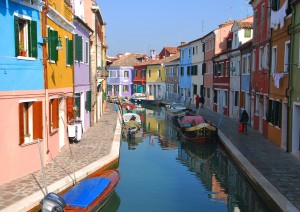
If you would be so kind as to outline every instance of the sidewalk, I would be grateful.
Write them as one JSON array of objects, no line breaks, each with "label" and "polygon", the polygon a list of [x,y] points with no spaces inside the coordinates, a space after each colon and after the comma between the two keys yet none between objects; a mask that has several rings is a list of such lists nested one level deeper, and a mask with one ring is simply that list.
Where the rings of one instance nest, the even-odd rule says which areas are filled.
[{"label": "sidewalk", "polygon": [[[47,178],[48,192],[60,192],[73,184],[74,175],[77,181],[78,181],[95,171],[108,164],[118,159],[119,155],[121,128],[117,118],[117,113],[114,109],[112,104],[108,104],[108,107],[101,118],[100,122],[86,131],[79,143],[70,145],[66,144],[61,150],[58,156],[50,163],[46,165],[45,170]],[[27,211],[37,205],[44,196],[42,189],[45,191],[44,187],[44,183],[41,170],[0,186],[0,211],[14,212],[21,211]],[[72,154],[74,159],[72,163]]]},{"label": "sidewalk", "polygon": [[[245,174],[245,175],[255,188],[259,194],[262,194],[264,200],[271,204],[272,209],[276,211],[299,211],[300,207],[300,160],[291,154],[276,146],[257,131],[248,126],[248,135],[242,134],[238,132],[238,120],[237,120],[223,116],[221,124],[219,127],[218,134],[222,143],[229,152],[239,167]],[[203,117],[213,122],[217,126],[222,115],[205,108],[201,108],[200,113]],[[196,108],[193,104],[191,107]]]}]

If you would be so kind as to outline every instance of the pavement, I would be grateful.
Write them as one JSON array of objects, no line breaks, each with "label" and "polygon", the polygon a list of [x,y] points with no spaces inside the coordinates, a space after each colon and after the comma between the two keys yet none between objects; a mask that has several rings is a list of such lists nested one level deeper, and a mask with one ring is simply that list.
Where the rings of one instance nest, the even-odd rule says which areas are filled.
[{"label": "pavement", "polygon": [[[218,134],[222,143],[236,163],[252,185],[270,207],[274,211],[299,211],[300,207],[300,160],[291,154],[284,151],[251,127],[248,127],[248,135],[238,133],[238,120],[224,116],[218,130]],[[89,174],[111,162],[119,157],[120,140],[121,128],[118,119],[117,113],[115,112],[112,104],[108,104],[108,107],[98,124],[88,129],[79,143],[64,147],[52,163],[47,164],[46,171],[48,187],[48,191],[59,192],[72,185],[74,176],[78,180],[82,179]],[[43,183],[41,171],[37,171],[21,178],[0,186],[0,211],[27,211],[37,205],[44,195],[42,191]],[[211,121],[217,126],[222,115],[205,108],[200,108],[200,115]],[[191,105],[192,109],[196,105]]]},{"label": "pavement", "polygon": [[[73,185],[74,181],[79,181],[97,170],[98,170],[114,161],[118,160],[119,156],[121,128],[118,119],[118,115],[114,109],[112,104],[108,104],[108,107],[101,118],[99,123],[96,124],[85,132],[80,142],[64,146],[57,157],[51,162],[45,166],[46,179],[48,192],[53,192],[58,193]],[[23,177],[2,185],[0,187],[0,212],[10,212],[27,211],[37,206],[44,196],[44,183],[41,170],[39,170]]]}]

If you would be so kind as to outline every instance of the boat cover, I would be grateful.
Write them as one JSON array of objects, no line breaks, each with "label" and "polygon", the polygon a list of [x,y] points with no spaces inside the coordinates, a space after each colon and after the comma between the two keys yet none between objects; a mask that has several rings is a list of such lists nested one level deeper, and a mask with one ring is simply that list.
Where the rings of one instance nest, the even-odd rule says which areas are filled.
[{"label": "boat cover", "polygon": [[67,205],[74,207],[80,207],[85,208],[91,204],[104,190],[109,184],[110,180],[106,178],[100,177],[97,177],[93,178],[87,178],[82,181],[76,185],[61,197],[66,201]]},{"label": "boat cover", "polygon": [[188,127],[192,126],[196,126],[197,125],[205,122],[205,121],[202,116],[184,116],[178,121],[180,121],[180,125],[183,126]]}]

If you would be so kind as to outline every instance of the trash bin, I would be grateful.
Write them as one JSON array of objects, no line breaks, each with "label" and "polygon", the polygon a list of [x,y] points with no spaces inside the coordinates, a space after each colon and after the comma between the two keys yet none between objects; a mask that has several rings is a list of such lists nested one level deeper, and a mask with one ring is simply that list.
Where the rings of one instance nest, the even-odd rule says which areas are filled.
[{"label": "trash bin", "polygon": [[76,143],[80,141],[82,137],[83,132],[82,121],[80,120],[75,120],[73,121],[72,121],[70,125],[67,126],[68,135],[69,139],[70,144],[71,143],[75,142]]},{"label": "trash bin", "polygon": [[82,137],[83,132],[82,121],[80,120],[75,120],[74,124],[76,127],[76,134],[75,136],[77,141],[80,141]]}]

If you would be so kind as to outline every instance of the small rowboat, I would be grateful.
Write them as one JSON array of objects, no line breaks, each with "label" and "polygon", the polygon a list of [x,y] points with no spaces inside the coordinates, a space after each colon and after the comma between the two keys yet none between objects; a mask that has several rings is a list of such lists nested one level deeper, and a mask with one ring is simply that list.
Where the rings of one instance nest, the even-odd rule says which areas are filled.
[{"label": "small rowboat", "polygon": [[42,211],[54,211],[51,209],[56,209],[55,211],[76,212],[98,211],[108,200],[112,194],[120,179],[120,173],[116,170],[109,170],[99,174],[95,174],[90,177],[86,178],[77,184],[60,197],[54,193],[49,193],[42,201]]}]

